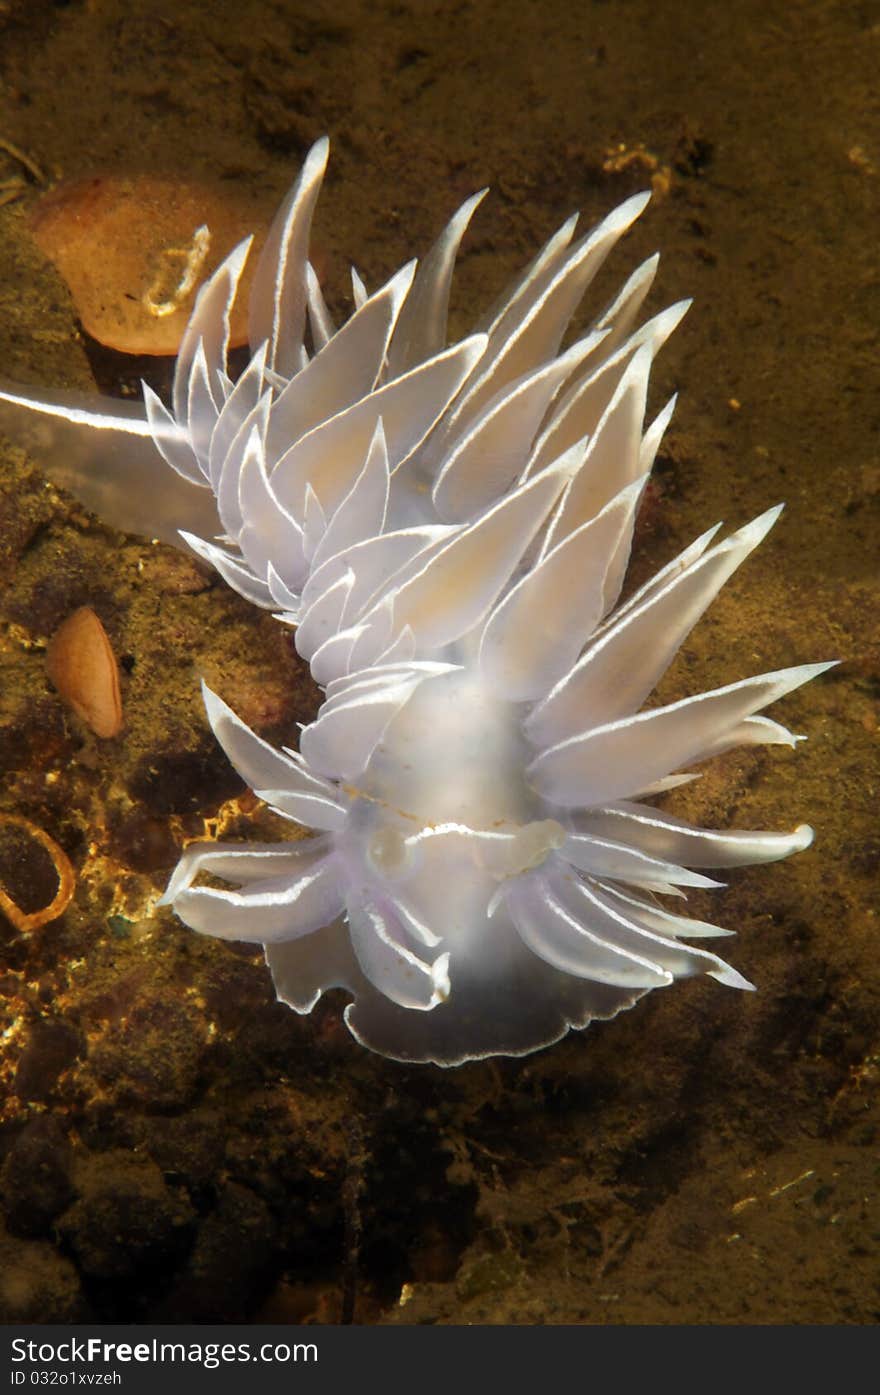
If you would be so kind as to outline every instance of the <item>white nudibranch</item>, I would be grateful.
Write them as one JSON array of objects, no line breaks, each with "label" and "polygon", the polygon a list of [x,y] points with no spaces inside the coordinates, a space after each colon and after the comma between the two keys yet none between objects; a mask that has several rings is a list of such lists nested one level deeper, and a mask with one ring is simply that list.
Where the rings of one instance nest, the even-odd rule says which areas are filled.
[{"label": "white nudibranch", "polygon": [[793,744],[799,739],[759,712],[830,665],[793,666],[643,711],[643,704],[719,588],[765,536],[781,510],[774,508],[719,542],[707,531],[624,603],[618,604],[640,499],[674,403],[644,423],[651,360],[688,308],[684,301],[634,327],[658,265],[652,256],[569,348],[560,343],[588,285],[648,200],[636,195],[577,241],[573,218],[546,244],[472,336],[446,346],[447,303],[458,246],[482,194],[465,202],[421,264],[411,262],[371,295],[353,271],[354,313],[337,329],[308,259],[310,225],[329,150],[324,139],[313,147],[259,257],[249,307],[251,359],[234,382],[228,372],[229,315],[250,244],[237,247],[200,291],[177,360],[170,408],[145,386],[143,407],[6,388],[0,424],[40,423],[33,441],[53,476],[117,526],[187,544],[249,601],[279,613],[327,697],[295,750],[274,750],[206,687],[207,719],[233,766],[262,800],[315,836],[271,844],[193,844],[183,854],[163,898],[190,928],[221,938],[262,943],[280,1000],[306,1014],[328,987],[348,989],[347,1026],[364,1045],[393,1058],[451,1064],[495,1054],[524,1054],[630,1006],[650,989],[702,973],[738,989],[752,986],[713,952],[686,943],[729,932],[671,910],[659,899],[720,885],[701,871],[780,859],[809,845],[813,832],[714,831],[691,826],[650,801],[694,775],[678,773],[738,744]]}]

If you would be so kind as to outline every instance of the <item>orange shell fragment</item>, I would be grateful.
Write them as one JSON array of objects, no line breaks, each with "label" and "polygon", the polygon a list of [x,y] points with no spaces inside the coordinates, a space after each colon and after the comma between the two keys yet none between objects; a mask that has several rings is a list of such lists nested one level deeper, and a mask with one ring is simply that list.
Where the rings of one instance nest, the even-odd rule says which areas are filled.
[{"label": "orange shell fragment", "polygon": [[68,907],[75,891],[76,877],[72,864],[63,849],[49,834],[24,817],[0,813],[0,824],[20,828],[31,838],[42,846],[51,858],[58,884],[56,894],[48,905],[30,913],[24,912],[8,894],[0,882],[0,910],[18,931],[27,933],[50,923],[60,917]]},{"label": "orange shell fragment", "polygon": [[248,198],[220,185],[184,183],[154,176],[97,176],[60,184],[36,203],[30,219],[33,239],[66,281],[84,329],[97,341],[121,352],[166,356],[176,353],[199,286],[238,243],[262,224],[250,254],[231,319],[231,345],[246,343],[249,282],[268,221]]},{"label": "orange shell fragment", "polygon": [[81,607],[68,616],[51,639],[47,651],[47,672],[60,695],[97,736],[106,739],[118,735],[122,728],[123,720],[118,666],[109,639],[99,618],[90,607]]}]

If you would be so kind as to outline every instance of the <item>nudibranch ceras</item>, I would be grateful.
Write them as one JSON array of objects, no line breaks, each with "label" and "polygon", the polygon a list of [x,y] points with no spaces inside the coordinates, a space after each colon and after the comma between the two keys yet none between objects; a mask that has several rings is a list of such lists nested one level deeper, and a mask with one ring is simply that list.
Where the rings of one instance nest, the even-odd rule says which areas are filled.
[{"label": "nudibranch ceras", "polygon": [[8,389],[1,395],[17,429],[32,413],[43,425],[43,455],[64,437],[65,463],[49,470],[117,526],[187,544],[247,598],[295,627],[295,644],[327,698],[293,750],[270,747],[206,688],[207,717],[230,762],[263,801],[314,836],[267,844],[192,844],[183,854],[163,898],[190,928],[222,938],[262,942],[279,998],[304,1014],[330,986],[349,990],[346,1024],[362,1043],[393,1058],[450,1064],[494,1054],[525,1054],[684,976],[706,974],[739,989],[752,986],[713,952],[686,943],[729,932],[671,909],[658,898],[720,884],[701,871],[779,859],[810,844],[809,826],[786,833],[702,830],[654,807],[654,796],[696,776],[686,769],[734,746],[798,740],[760,711],[828,666],[803,664],[646,709],[643,704],[715,593],[775,523],[775,508],[718,542],[711,528],[620,605],[636,511],[674,403],[644,423],[651,361],[688,307],[682,302],[636,326],[658,262],[650,257],[569,348],[561,341],[589,283],[648,200],[633,196],[577,241],[572,218],[546,244],[474,335],[446,346],[447,307],[456,252],[481,193],[462,205],[421,265],[411,262],[371,295],[353,271],[354,313],[335,328],[308,258],[309,229],[329,150],[325,139],[313,147],[260,255],[249,302],[250,360],[235,382],[228,374],[229,316],[249,247],[238,246],[200,291],[177,359],[170,410],[145,386],[143,408]]}]

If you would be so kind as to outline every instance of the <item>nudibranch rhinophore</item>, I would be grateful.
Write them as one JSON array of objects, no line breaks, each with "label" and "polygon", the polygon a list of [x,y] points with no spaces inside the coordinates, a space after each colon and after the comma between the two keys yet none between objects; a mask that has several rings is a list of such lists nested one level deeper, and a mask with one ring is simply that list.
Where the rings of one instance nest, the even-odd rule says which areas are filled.
[{"label": "nudibranch rhinophore", "polygon": [[482,193],[464,203],[420,265],[410,262],[371,295],[353,270],[353,314],[337,329],[308,259],[310,225],[329,150],[325,139],[311,150],[260,254],[249,302],[250,361],[234,382],[228,373],[229,316],[249,247],[241,243],[201,289],[177,359],[170,409],[145,385],[143,406],[6,388],[2,421],[36,421],[42,454],[64,447],[49,471],[115,525],[189,546],[247,599],[296,627],[295,644],[327,698],[294,749],[274,750],[206,688],[207,718],[233,766],[263,801],[300,827],[292,842],[190,845],[183,854],[163,898],[189,927],[218,938],[262,943],[280,1000],[306,1014],[330,986],[349,990],[346,1022],[358,1041],[394,1059],[452,1064],[496,1054],[522,1055],[630,1006],[650,989],[702,973],[738,989],[752,986],[713,952],[686,943],[729,932],[666,907],[659,898],[720,884],[699,871],[781,859],[811,843],[808,825],[787,833],[699,829],[655,807],[654,797],[695,776],[681,771],[739,744],[794,744],[799,739],[759,712],[830,665],[813,663],[751,677],[662,706],[642,706],[689,632],[729,576],[765,536],[781,511],[775,507],[720,541],[708,530],[623,603],[618,603],[640,499],[674,403],[644,424],[651,360],[688,308],[681,302],[634,328],[658,262],[646,260],[578,339],[560,348],[571,317],[608,254],[644,208],[648,195],[632,197],[577,241],[573,217],[558,230],[470,337],[446,346],[447,306],[456,251]]}]

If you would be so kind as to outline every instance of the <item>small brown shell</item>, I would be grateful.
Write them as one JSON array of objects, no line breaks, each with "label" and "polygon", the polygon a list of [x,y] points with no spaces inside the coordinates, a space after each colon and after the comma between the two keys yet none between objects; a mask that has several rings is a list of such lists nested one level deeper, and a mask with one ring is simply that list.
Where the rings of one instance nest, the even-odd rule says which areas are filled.
[{"label": "small brown shell", "polygon": [[33,239],[66,280],[84,328],[96,340],[124,353],[163,355],[176,353],[200,284],[244,236],[257,231],[231,318],[232,346],[246,342],[248,285],[269,219],[253,198],[230,186],[186,183],[153,176],[100,175],[61,184],[40,199],[30,216]]},{"label": "small brown shell", "polygon": [[118,666],[109,639],[96,613],[89,607],[81,607],[68,616],[51,639],[47,651],[47,669],[49,677],[59,694],[99,738],[112,738],[120,733],[123,723]]}]

